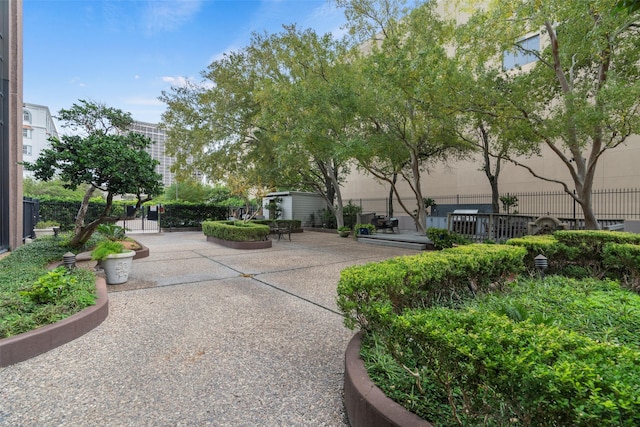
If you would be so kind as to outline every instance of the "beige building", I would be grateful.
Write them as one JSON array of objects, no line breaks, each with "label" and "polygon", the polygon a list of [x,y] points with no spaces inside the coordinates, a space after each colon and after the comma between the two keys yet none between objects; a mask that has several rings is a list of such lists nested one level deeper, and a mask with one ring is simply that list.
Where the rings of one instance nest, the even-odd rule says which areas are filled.
[{"label": "beige building", "polygon": [[0,0],[0,252],[9,249],[13,249],[22,244],[23,234],[22,168],[19,164],[22,160],[22,130],[23,96],[22,11],[22,0]]},{"label": "beige building", "polygon": [[[599,161],[594,182],[594,208],[599,219],[603,217],[640,218],[640,137],[632,134],[625,145],[606,151]],[[434,199],[438,205],[456,205],[463,210],[466,205],[490,204],[491,188],[488,179],[482,169],[482,159],[479,153],[465,160],[433,165],[423,174],[421,182],[423,197]],[[519,201],[518,212],[524,214],[566,216],[574,213],[578,218],[582,216],[580,208],[576,209],[572,199],[564,193],[561,185],[536,178],[524,168],[503,162],[503,167],[499,179],[500,195],[518,195]],[[387,201],[390,190],[390,184],[379,182],[369,175],[353,167],[342,189],[344,203],[350,200],[362,207],[364,212],[375,212],[379,214],[388,214]],[[518,159],[542,176],[566,182],[573,188],[573,183],[568,169],[548,147],[544,145],[540,156]],[[536,59],[521,53],[505,53],[502,66],[506,71],[520,65],[524,73]],[[549,41],[536,34],[527,34],[523,40],[529,48],[538,50]],[[416,208],[415,195],[407,185],[399,184],[400,194],[411,210]],[[401,219],[400,224],[411,226],[411,220],[398,203],[394,203],[393,215]],[[599,196],[610,191],[619,196]],[[624,196],[620,195],[626,189],[635,189]],[[459,21],[466,19],[461,15]],[[543,193],[552,193],[545,197]],[[440,7],[441,14],[444,9]]]}]

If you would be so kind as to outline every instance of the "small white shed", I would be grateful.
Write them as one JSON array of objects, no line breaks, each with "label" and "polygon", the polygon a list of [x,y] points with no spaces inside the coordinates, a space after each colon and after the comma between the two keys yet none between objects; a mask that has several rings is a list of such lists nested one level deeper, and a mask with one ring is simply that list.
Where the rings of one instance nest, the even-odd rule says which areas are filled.
[{"label": "small white shed", "polygon": [[284,191],[286,192],[273,192],[266,195],[263,199],[263,213],[266,219],[270,219],[269,214],[268,205],[270,201],[278,198],[282,201],[278,204],[281,208],[280,219],[293,219],[300,220],[303,226],[312,226],[321,222],[319,212],[326,208],[326,203],[323,197],[316,193],[306,192]]}]

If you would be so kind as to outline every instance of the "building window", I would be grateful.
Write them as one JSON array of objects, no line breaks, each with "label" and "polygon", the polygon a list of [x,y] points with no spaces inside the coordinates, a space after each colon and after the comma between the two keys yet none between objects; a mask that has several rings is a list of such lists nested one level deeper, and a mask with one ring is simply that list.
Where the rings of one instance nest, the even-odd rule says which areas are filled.
[{"label": "building window", "polygon": [[30,156],[32,155],[32,146],[30,145],[23,145],[23,155]]},{"label": "building window", "polygon": [[31,139],[32,137],[32,130],[27,128],[23,128],[23,137],[26,138]]},{"label": "building window", "polygon": [[24,109],[23,112],[23,122],[31,123],[32,121],[32,116],[29,110]]},{"label": "building window", "polygon": [[540,35],[535,35],[521,40],[517,43],[517,47],[512,51],[505,51],[503,55],[503,70],[508,70],[523,66],[530,63],[537,61],[536,53],[540,51]]}]

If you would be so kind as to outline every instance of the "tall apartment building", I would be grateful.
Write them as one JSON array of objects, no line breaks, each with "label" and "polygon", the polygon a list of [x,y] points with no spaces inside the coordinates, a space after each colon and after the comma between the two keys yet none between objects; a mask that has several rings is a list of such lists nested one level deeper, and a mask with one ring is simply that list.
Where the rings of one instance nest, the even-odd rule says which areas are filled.
[{"label": "tall apartment building", "polygon": [[166,155],[165,152],[165,145],[167,137],[164,131],[155,124],[137,121],[134,121],[130,129],[132,131],[143,135],[151,139],[152,144],[147,150],[153,159],[157,160],[160,164],[156,166],[156,171],[162,175],[163,184],[165,188],[171,186],[175,181],[175,176],[171,170],[171,166],[175,163],[175,159]]},{"label": "tall apartment building", "polygon": [[[26,162],[34,162],[39,156],[41,151],[49,146],[49,137],[58,137],[58,133],[49,109],[47,106],[25,103],[23,110],[23,124],[22,128],[23,148],[22,146],[23,160]],[[24,170],[23,177],[33,177],[32,172]]]}]

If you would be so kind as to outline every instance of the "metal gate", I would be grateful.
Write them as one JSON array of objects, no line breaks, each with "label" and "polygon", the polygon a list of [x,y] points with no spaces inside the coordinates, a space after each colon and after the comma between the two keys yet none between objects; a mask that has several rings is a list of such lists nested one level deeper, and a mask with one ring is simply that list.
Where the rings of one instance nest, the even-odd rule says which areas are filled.
[{"label": "metal gate", "polygon": [[34,238],[34,233],[33,231],[36,225],[39,220],[39,200],[28,197],[23,197],[23,241],[27,238]]},{"label": "metal gate", "polygon": [[[142,206],[137,216],[133,219],[119,221],[117,225],[124,227],[129,234],[146,233],[158,233],[161,231],[160,226],[160,211],[157,205],[152,206]],[[127,206],[127,214],[129,215],[133,213],[134,206]]]}]

